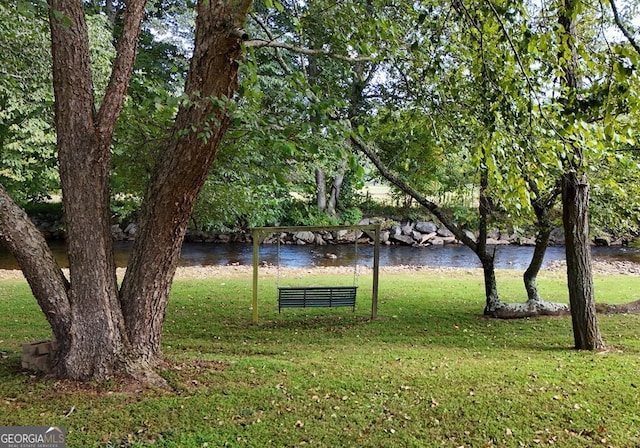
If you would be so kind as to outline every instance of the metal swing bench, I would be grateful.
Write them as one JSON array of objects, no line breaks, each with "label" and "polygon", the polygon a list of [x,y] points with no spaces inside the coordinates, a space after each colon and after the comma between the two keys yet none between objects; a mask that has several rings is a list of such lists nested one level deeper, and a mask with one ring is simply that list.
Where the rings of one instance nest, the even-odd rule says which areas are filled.
[{"label": "metal swing bench", "polygon": [[[282,287],[278,285],[278,308],[279,314],[283,308],[345,307],[351,307],[355,311],[357,288],[355,284],[357,273],[357,239],[356,242],[356,257],[354,273],[354,286],[290,286]],[[377,314],[378,267],[379,251],[379,235],[380,227],[376,225],[361,225],[355,226],[307,227],[288,227],[256,228],[253,233],[254,243],[254,285],[253,320],[257,323],[257,276],[259,252],[258,248],[265,234],[281,231],[288,231],[307,230],[311,231],[326,230],[367,230],[374,231],[376,244],[374,250],[374,282],[372,300],[372,318],[376,318]],[[278,240],[278,270],[279,268],[279,250],[280,240]]]},{"label": "metal swing bench", "polygon": [[278,287],[278,307],[279,313],[284,308],[300,308],[323,307],[352,307],[352,311],[355,311],[357,286],[310,286],[306,287]]},{"label": "metal swing bench", "polygon": [[358,255],[358,242],[356,237],[355,244],[354,277],[353,286],[315,286],[299,287],[297,286],[281,287],[279,271],[280,267],[280,238],[277,239],[277,263],[278,273],[277,277],[278,289],[278,309],[279,314],[283,308],[304,308],[327,307],[352,307],[352,311],[355,312],[357,285],[356,287]]}]

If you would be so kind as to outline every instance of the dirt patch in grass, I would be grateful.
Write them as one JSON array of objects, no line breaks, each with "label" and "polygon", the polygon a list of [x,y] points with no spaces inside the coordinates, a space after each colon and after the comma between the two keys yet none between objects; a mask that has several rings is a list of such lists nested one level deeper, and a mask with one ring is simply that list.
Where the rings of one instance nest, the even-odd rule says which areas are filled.
[{"label": "dirt patch in grass", "polygon": [[212,360],[193,359],[188,362],[176,363],[170,365],[165,369],[164,374],[168,381],[176,391],[182,390],[186,388],[210,387],[213,380],[212,373],[224,371],[228,368],[228,363]]},{"label": "dirt patch in grass", "polygon": [[[105,397],[117,395],[124,396],[147,395],[156,393],[165,394],[167,390],[156,388],[130,377],[124,376],[110,376],[100,381],[84,382],[61,379],[56,379],[49,375],[31,373],[28,381],[33,385],[45,383],[50,385],[44,393],[48,397],[54,399],[64,396],[77,395],[88,397]],[[199,386],[202,382],[201,378],[206,377],[207,373],[224,371],[228,367],[227,363],[221,361],[194,359],[187,362],[173,362],[167,359],[161,368],[164,372],[170,372],[170,376],[181,385],[181,388]],[[70,409],[68,413],[73,413],[75,409]]]}]

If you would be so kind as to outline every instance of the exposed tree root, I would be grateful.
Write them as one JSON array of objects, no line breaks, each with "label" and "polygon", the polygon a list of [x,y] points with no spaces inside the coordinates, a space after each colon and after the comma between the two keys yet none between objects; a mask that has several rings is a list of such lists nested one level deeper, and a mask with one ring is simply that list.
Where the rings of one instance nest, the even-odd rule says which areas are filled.
[{"label": "exposed tree root", "polygon": [[[509,303],[499,302],[496,306],[491,309],[485,309],[484,315],[492,318],[505,319],[513,319],[548,316],[570,316],[570,308],[568,304],[563,304],[544,301],[529,301],[525,303]],[[602,314],[640,314],[640,299],[632,302],[621,304],[610,304],[602,303],[596,304],[596,312]]]},{"label": "exposed tree root", "polygon": [[568,304],[549,302],[542,300],[528,301],[524,303],[508,303],[500,302],[491,309],[485,309],[484,316],[501,319],[514,319],[549,316],[565,316],[570,315],[570,309]]},{"label": "exposed tree root", "polygon": [[173,389],[168,382],[157,373],[156,369],[160,367],[165,362],[161,361],[155,365],[144,362],[129,362],[126,368],[126,375],[143,386],[160,389],[167,391],[172,391]]},{"label": "exposed tree root", "polygon": [[636,300],[636,301],[628,303],[622,304],[596,304],[596,312],[604,314],[640,314],[640,300]]},{"label": "exposed tree root", "polygon": [[144,371],[140,371],[135,373],[132,377],[143,386],[155,388],[167,391],[172,391],[173,389],[165,379],[161,377],[158,373],[153,370],[146,370]]}]

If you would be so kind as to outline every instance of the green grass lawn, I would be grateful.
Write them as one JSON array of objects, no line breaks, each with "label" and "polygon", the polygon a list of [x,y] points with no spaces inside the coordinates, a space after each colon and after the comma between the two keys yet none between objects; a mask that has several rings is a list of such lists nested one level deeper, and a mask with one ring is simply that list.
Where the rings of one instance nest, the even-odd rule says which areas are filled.
[{"label": "green grass lawn", "polygon": [[[487,446],[640,447],[640,316],[598,316],[608,350],[604,353],[578,352],[572,349],[571,318],[551,318],[504,321],[486,319],[481,315],[484,303],[482,278],[470,270],[435,274],[382,274],[380,286],[379,319],[370,323],[370,278],[361,277],[357,309],[285,310],[278,315],[274,279],[262,279],[260,285],[260,322],[251,324],[251,279],[176,280],[165,325],[164,351],[170,363],[160,374],[175,388],[174,392],[129,389],[114,378],[86,386],[48,379],[20,369],[20,344],[48,337],[47,327],[24,281],[0,281],[0,425],[56,425],[68,428],[68,447],[214,447],[229,446],[482,447]],[[611,276],[595,278],[597,301],[618,303],[639,299],[640,277]],[[522,281],[513,273],[501,272],[498,279],[504,301],[524,301]],[[566,280],[551,275],[539,281],[545,299],[567,302]],[[329,280],[310,277],[296,280],[300,285]],[[345,276],[331,281],[351,283],[352,278]]]}]

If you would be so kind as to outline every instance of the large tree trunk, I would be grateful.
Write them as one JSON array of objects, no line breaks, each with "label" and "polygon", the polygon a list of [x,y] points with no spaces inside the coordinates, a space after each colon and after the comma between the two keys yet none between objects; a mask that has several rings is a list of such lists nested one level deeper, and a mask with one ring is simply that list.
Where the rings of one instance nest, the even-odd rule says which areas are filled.
[{"label": "large tree trunk", "polygon": [[101,377],[124,369],[128,346],[118,294],[110,231],[109,178],[111,141],[116,120],[120,112],[135,56],[135,50],[144,8],[145,1],[130,1],[123,22],[123,30],[108,89],[99,112],[95,110],[93,82],[90,68],[88,36],[82,1],[50,0],[50,14],[58,155],[67,238],[70,278],[69,298],[71,327],[60,343],[69,348],[67,352],[61,351],[57,353],[56,371],[61,376],[83,380]]},{"label": "large tree trunk", "polygon": [[585,175],[580,178],[573,170],[563,176],[562,194],[563,210],[563,219],[565,235],[567,271],[569,295],[575,344],[575,348],[591,350],[600,349],[604,347],[597,320],[593,285],[588,223],[589,189],[588,182]]},{"label": "large tree trunk", "polygon": [[139,361],[153,365],[159,360],[161,335],[168,297],[188,222],[196,199],[215,156],[219,144],[229,124],[227,105],[237,89],[237,73],[241,50],[240,43],[234,32],[243,22],[252,1],[227,0],[223,3],[200,0],[196,25],[195,46],[185,89],[190,101],[181,107],[176,118],[172,139],[159,158],[146,193],[139,221],[139,229],[121,291],[128,338]]}]

